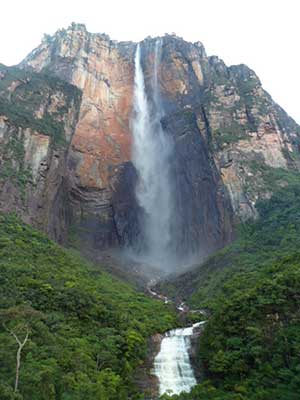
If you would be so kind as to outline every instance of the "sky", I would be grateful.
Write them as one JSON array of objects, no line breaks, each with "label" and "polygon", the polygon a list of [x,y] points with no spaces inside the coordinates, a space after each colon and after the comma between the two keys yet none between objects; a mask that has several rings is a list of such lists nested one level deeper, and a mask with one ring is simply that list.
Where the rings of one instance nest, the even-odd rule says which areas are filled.
[{"label": "sky", "polygon": [[109,34],[112,39],[140,41],[147,36],[160,36],[166,33],[175,33],[190,42],[201,41],[204,45],[208,55],[217,55],[224,60],[227,65],[244,63],[254,70],[262,81],[263,86],[272,96],[296,121],[300,124],[300,103],[298,99],[300,91],[300,0],[294,0],[122,0],[2,0],[1,9],[0,40],[0,63],[11,65],[18,63],[34,48],[38,46],[44,33],[52,34],[58,29],[69,26],[71,22],[84,23],[89,31]]}]

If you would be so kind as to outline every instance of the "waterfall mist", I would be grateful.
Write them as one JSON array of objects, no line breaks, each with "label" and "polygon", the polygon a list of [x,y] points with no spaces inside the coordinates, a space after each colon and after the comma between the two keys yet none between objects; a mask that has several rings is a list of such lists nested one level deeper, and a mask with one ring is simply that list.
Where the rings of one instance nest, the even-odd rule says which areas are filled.
[{"label": "waterfall mist", "polygon": [[136,247],[136,252],[140,260],[167,271],[174,261],[174,237],[172,220],[174,212],[171,166],[171,158],[173,150],[172,140],[164,132],[160,123],[163,113],[160,98],[158,80],[158,69],[162,43],[160,39],[155,42],[153,77],[151,82],[152,90],[152,99],[147,98],[144,75],[141,62],[141,49],[139,44],[137,47],[135,57],[134,107],[134,117],[132,126],[133,134],[133,144],[132,159],[138,174],[138,181],[135,193],[137,201],[141,209],[141,213],[139,217],[140,233]]}]

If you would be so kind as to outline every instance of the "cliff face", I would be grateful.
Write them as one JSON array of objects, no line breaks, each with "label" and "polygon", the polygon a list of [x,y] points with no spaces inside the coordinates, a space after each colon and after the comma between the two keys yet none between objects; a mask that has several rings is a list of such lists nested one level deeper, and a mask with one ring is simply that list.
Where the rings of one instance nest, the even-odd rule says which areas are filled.
[{"label": "cliff face", "polygon": [[[175,120],[185,118],[184,127],[191,127],[195,121],[197,125],[197,132],[206,145],[221,178],[221,186],[225,187],[229,193],[231,205],[236,216],[243,219],[256,216],[255,203],[259,197],[270,195],[270,187],[269,174],[272,169],[276,169],[279,177],[279,170],[299,170],[299,148],[300,128],[272,99],[268,93],[264,91],[258,78],[253,71],[244,65],[228,67],[217,57],[207,57],[201,43],[190,44],[174,36],[166,36],[164,40],[162,59],[160,70],[160,82],[168,117],[174,120],[173,131],[179,128]],[[144,66],[149,65],[149,58]],[[186,133],[183,128],[181,133]]]},{"label": "cliff face", "polygon": [[[216,57],[207,57],[202,43],[188,43],[176,36],[164,36],[158,75],[161,99],[164,115],[161,122],[165,131],[172,136],[175,144],[174,164],[177,205],[183,228],[180,239],[187,248],[192,240],[197,248],[201,244],[209,252],[231,240],[234,218],[247,218],[255,215],[255,202],[261,196],[269,196],[274,182],[270,182],[270,172],[276,171],[276,183],[283,184],[279,171],[299,168],[299,127],[271,98],[262,88],[259,80],[253,71],[244,65],[228,67]],[[67,157],[67,175],[68,221],[71,233],[95,247],[107,247],[134,241],[138,233],[137,215],[138,209],[134,195],[134,187],[137,177],[130,160],[131,138],[130,120],[132,113],[135,43],[112,42],[106,35],[88,33],[83,25],[72,24],[69,29],[58,31],[53,37],[49,37],[21,63],[20,68],[54,75],[78,87],[83,92],[79,118]],[[151,99],[155,39],[147,38],[141,43],[142,59],[147,91]],[[32,148],[33,144],[24,147]]]},{"label": "cliff face", "polygon": [[[68,171],[70,190],[68,194],[71,230],[76,240],[78,236],[88,244],[97,247],[106,247],[118,245],[123,239],[126,229],[123,221],[117,221],[116,215],[120,213],[120,218],[126,219],[134,202],[131,195],[126,194],[128,187],[124,186],[124,178],[128,185],[133,187],[133,179],[128,177],[134,174],[131,165],[126,162],[130,160],[131,139],[129,125],[132,103],[134,71],[133,59],[135,46],[131,44],[116,45],[105,35],[89,34],[82,25],[74,25],[67,30],[60,31],[53,37],[45,41],[24,60],[22,67],[31,67],[36,71],[47,71],[77,86],[83,93],[79,119],[72,141],[68,159]],[[118,193],[121,187],[122,193]]]},{"label": "cliff face", "polygon": [[66,182],[67,178],[66,171],[67,150],[72,137],[77,120],[81,95],[79,90],[67,83],[48,76],[22,71],[16,68],[0,66],[0,211],[16,211],[25,221],[34,225],[47,232],[49,236],[59,241],[63,241],[66,236]]}]

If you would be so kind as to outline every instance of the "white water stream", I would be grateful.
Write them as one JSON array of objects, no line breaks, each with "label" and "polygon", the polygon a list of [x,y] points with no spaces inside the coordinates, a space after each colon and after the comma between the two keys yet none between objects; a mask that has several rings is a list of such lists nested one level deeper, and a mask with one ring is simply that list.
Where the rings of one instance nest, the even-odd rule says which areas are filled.
[{"label": "white water stream", "polygon": [[165,393],[178,394],[182,392],[189,392],[193,386],[197,384],[196,380],[190,360],[189,353],[191,346],[191,337],[193,334],[194,330],[205,322],[199,322],[190,327],[172,330],[166,333],[161,343],[161,348],[154,361],[154,375],[157,376],[159,383],[159,396]]}]

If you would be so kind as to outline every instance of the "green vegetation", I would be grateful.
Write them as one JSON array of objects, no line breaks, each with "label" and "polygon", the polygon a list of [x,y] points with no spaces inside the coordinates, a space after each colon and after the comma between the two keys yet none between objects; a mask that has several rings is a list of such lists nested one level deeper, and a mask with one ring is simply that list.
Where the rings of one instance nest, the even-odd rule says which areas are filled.
[{"label": "green vegetation", "polygon": [[268,176],[270,185],[277,189],[270,200],[261,200],[256,204],[261,218],[255,221],[250,221],[238,227],[237,238],[232,244],[219,251],[195,270],[180,277],[180,282],[174,281],[167,282],[163,289],[172,294],[177,293],[182,297],[186,297],[185,293],[192,293],[188,300],[193,307],[212,305],[210,301],[224,290],[224,284],[239,272],[245,272],[264,270],[264,266],[269,264],[289,255],[300,247],[300,178],[298,174],[281,170],[270,170]]},{"label": "green vegetation", "polygon": [[251,109],[253,106],[258,104],[261,99],[257,96],[255,96],[255,92],[257,88],[259,88],[261,84],[258,78],[252,70],[245,65],[241,64],[241,65],[232,66],[229,68],[234,81],[238,89],[241,98],[246,107]]},{"label": "green vegetation", "polygon": [[[177,325],[176,316],[162,302],[150,299],[92,265],[88,264],[76,254],[62,248],[34,229],[22,223],[14,216],[0,215],[0,222],[0,365],[0,398],[4,400],[70,400],[106,400],[137,399],[142,397],[136,391],[134,383],[134,372],[141,364],[145,356],[147,338],[155,332],[161,332]],[[23,342],[28,334],[28,339],[21,350],[20,376],[17,393],[14,392],[16,369],[16,356],[18,345],[13,333]]]},{"label": "green vegetation", "polygon": [[247,125],[241,125],[239,124],[233,119],[230,125],[217,129],[213,130],[212,134],[215,141],[217,145],[217,148],[222,148],[226,145],[237,142],[242,139],[246,139],[248,137],[246,133],[249,128]]},{"label": "green vegetation", "polygon": [[188,301],[193,307],[200,308],[206,307],[211,311],[211,315],[201,337],[199,358],[202,364],[204,376],[204,382],[194,388],[193,393],[171,397],[175,399],[254,400],[297,400],[300,395],[300,226],[300,178],[295,174],[289,176],[289,182],[287,186],[277,190],[270,200],[260,201],[257,206],[260,214],[259,220],[250,222],[240,227],[238,238],[233,244],[220,251],[196,271],[185,275],[176,282],[169,282],[165,288],[174,293],[188,293]]},{"label": "green vegetation", "polygon": [[251,78],[242,80],[239,81],[239,87],[242,93],[244,94],[248,94],[258,87],[260,84],[256,77]]},{"label": "green vegetation", "polygon": [[247,182],[244,188],[245,192],[250,194],[254,190],[259,197],[263,197],[280,189],[289,185],[296,186],[299,184],[299,173],[296,171],[288,170],[281,168],[273,168],[265,164],[264,162],[252,160],[251,162],[245,162],[246,166],[250,167],[253,176],[247,176]]},{"label": "green vegetation", "polygon": [[65,119],[68,115],[71,107],[78,112],[82,93],[75,87],[48,74],[39,74],[19,69],[15,67],[6,67],[0,64],[0,115],[4,115],[8,120],[9,130],[5,133],[2,139],[2,144],[0,164],[0,184],[9,180],[18,190],[22,202],[24,203],[26,194],[26,188],[28,184],[33,185],[32,170],[24,163],[25,153],[24,145],[25,135],[23,131],[18,128],[29,128],[40,133],[51,137],[51,147],[57,147],[65,145]]},{"label": "green vegetation", "polygon": [[[65,142],[63,118],[73,103],[75,110],[79,110],[81,98],[81,91],[74,86],[55,77],[45,73],[35,73],[27,71],[14,67],[6,67],[0,63],[0,115],[6,115],[10,122],[19,127],[30,128],[51,137],[55,145],[63,145]],[[36,114],[42,106],[48,106],[52,95],[56,93],[62,93],[64,101],[58,102],[56,111],[50,113],[47,108],[42,117],[38,118]]]},{"label": "green vegetation", "polygon": [[[244,110],[250,107],[248,103],[248,96],[253,102],[253,93],[251,92],[257,85],[257,80],[249,80],[244,81],[243,89],[237,86],[238,91],[236,92],[240,95],[240,99],[230,103],[224,102],[218,96],[216,88],[219,84],[223,86],[223,92],[229,91],[230,94],[233,94],[232,89],[232,83],[229,79],[222,75],[221,74],[222,80],[218,80],[216,75],[213,82],[214,82],[209,91],[204,92],[204,102],[208,104],[211,109],[223,116],[223,126],[212,130],[212,137],[216,151],[240,140],[249,138],[248,131],[255,131],[257,128],[255,119],[249,116],[247,122],[240,124],[237,115],[237,110]],[[256,101],[258,106],[261,102],[259,97],[255,97],[255,103]],[[250,93],[246,91],[250,89]]]},{"label": "green vegetation", "polygon": [[33,184],[33,181],[31,169],[26,166],[24,162],[25,151],[24,148],[24,142],[18,138],[17,132],[12,132],[8,142],[3,146],[3,157],[0,170],[0,183],[9,179],[19,190],[22,201],[24,202],[25,198],[26,186],[28,183]]}]

